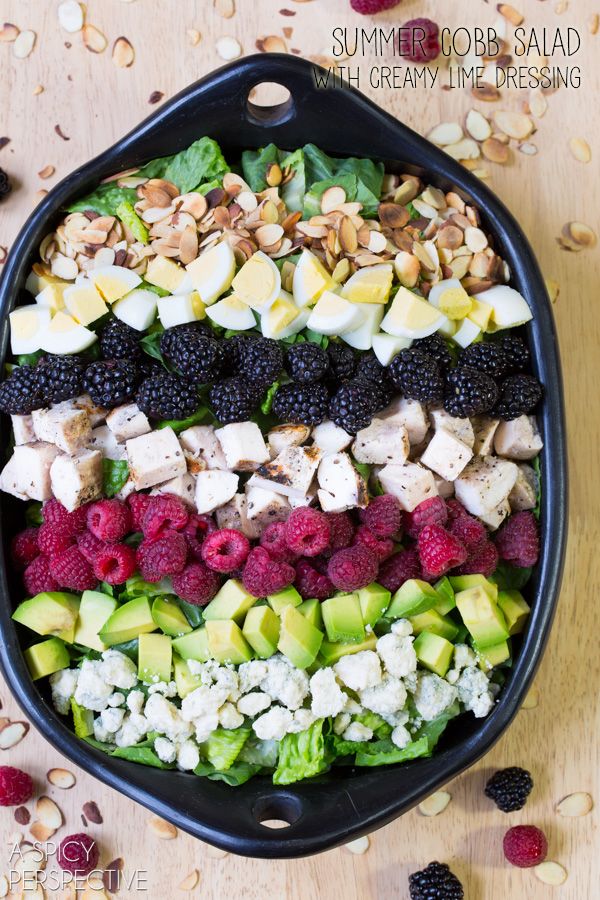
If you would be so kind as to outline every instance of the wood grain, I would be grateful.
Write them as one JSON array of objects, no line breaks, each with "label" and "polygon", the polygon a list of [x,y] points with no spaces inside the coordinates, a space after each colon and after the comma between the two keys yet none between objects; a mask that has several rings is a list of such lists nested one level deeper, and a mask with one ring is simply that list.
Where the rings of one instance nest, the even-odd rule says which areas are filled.
[{"label": "wood grain", "polygon": [[[600,36],[590,36],[586,23],[598,7],[593,0],[572,0],[565,14],[557,15],[555,1],[515,0],[530,26],[578,27],[583,46],[575,61],[582,68],[582,88],[555,92],[533,138],[540,152],[532,158],[515,151],[508,167],[493,166],[492,186],[520,220],[535,249],[545,275],[558,281],[561,291],[555,306],[564,370],[570,442],[571,511],[569,548],[561,600],[552,635],[536,683],[540,697],[538,707],[520,712],[510,730],[480,764],[448,786],[453,800],[440,817],[428,820],[415,811],[372,835],[369,852],[356,858],[343,849],[295,862],[267,862],[230,857],[214,859],[204,845],[184,835],[166,844],[147,829],[148,812],[78,771],[76,788],[65,792],[44,785],[46,769],[62,764],[74,769],[34,732],[2,759],[33,771],[41,789],[57,800],[67,821],[57,836],[81,829],[81,804],[95,799],[105,822],[88,828],[101,844],[103,863],[121,855],[127,876],[144,870],[148,887],[122,891],[120,896],[159,898],[178,895],[177,885],[195,867],[201,875],[194,895],[215,900],[229,896],[294,900],[348,900],[407,897],[407,875],[432,859],[448,861],[462,880],[469,900],[497,900],[500,896],[541,900],[554,895],[529,872],[510,868],[503,860],[500,841],[507,825],[530,822],[543,826],[549,837],[550,857],[564,863],[570,877],[555,895],[570,900],[596,897],[600,880],[596,811],[581,819],[560,819],[554,812],[555,802],[575,789],[598,794],[598,654],[597,615],[591,609],[599,592],[600,488],[597,477],[600,410],[598,399],[598,288],[600,269],[597,249],[578,254],[560,251],[555,240],[565,222],[576,218],[599,230],[598,203]],[[10,45],[0,43],[0,134],[12,140],[0,153],[0,165],[10,171],[17,188],[0,209],[0,245],[8,246],[36,202],[36,191],[51,185],[119,137],[154,109],[147,100],[154,90],[168,97],[221,62],[214,49],[217,37],[236,36],[247,54],[254,51],[255,39],[293,28],[286,44],[305,55],[330,53],[332,27],[372,24],[351,13],[346,0],[239,0],[233,18],[220,18],[209,0],[164,3],[157,0],[89,0],[87,18],[108,36],[109,49],[97,56],[82,47],[81,36],[62,33],[56,21],[56,2],[2,0],[2,19],[37,32],[37,45],[28,60],[14,60]],[[474,104],[466,91],[444,91],[439,88],[366,93],[421,133],[442,120],[457,120]],[[496,3],[456,0],[452,4],[406,0],[400,7],[377,18],[378,24],[396,24],[418,15],[441,16],[450,27],[493,24]],[[504,817],[483,797],[483,785],[491,769],[514,763],[532,770],[536,787],[525,810]],[[129,70],[115,67],[109,51],[118,35],[125,35],[135,47],[135,62]],[[592,147],[592,164],[577,163],[568,152],[568,139],[583,136]],[[0,844],[7,844],[17,827],[10,809],[0,812]],[[5,687],[3,715],[20,716]],[[516,109],[525,94],[504,97],[500,105]],[[48,164],[57,168],[53,177],[43,182],[36,174]],[[203,38],[192,47],[185,29],[198,29]],[[8,871],[8,852],[0,851],[0,870]],[[69,140],[63,141],[54,131],[57,123]],[[493,104],[475,104],[489,114]],[[38,83],[45,91],[34,96]],[[281,15],[283,7],[296,15]]]}]

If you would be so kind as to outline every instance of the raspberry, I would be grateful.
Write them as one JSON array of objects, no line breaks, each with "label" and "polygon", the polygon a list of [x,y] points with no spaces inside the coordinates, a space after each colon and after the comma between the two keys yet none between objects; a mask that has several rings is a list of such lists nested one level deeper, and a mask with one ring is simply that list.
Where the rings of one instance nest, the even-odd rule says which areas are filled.
[{"label": "raspberry", "polygon": [[369,15],[374,14],[393,8],[401,2],[401,0],[350,0],[351,6],[354,11],[364,15]]},{"label": "raspberry", "polygon": [[435,496],[422,501],[412,512],[404,513],[404,521],[407,534],[416,540],[424,527],[431,524],[442,525],[446,525],[448,514],[444,500],[440,496]]},{"label": "raspberry", "polygon": [[336,588],[346,591],[353,591],[366,586],[376,579],[378,571],[378,565],[376,556],[362,544],[356,544],[353,546],[339,551],[334,554],[329,563],[327,573],[331,581]]},{"label": "raspberry", "polygon": [[453,497],[446,500],[446,507],[448,514],[448,518],[451,522],[462,517],[469,515],[463,505],[455,498]]},{"label": "raspberry", "polygon": [[92,565],[101,551],[105,546],[105,543],[97,538],[88,530],[77,536],[77,545],[84,558]]},{"label": "raspberry", "polygon": [[503,840],[503,848],[505,857],[512,865],[523,868],[533,867],[544,861],[547,855],[548,847],[546,836],[540,829],[534,826],[521,825],[510,828],[506,833]]},{"label": "raspberry", "polygon": [[378,583],[388,590],[394,592],[407,580],[421,577],[421,567],[416,547],[412,547],[408,549],[399,551],[384,562],[381,566],[378,575]]},{"label": "raspberry", "polygon": [[390,557],[394,550],[394,542],[389,538],[379,538],[365,525],[360,525],[356,532],[354,543],[363,545],[373,553],[379,563]]},{"label": "raspberry", "polygon": [[389,495],[383,495],[373,498],[367,507],[360,512],[360,519],[374,534],[381,538],[394,537],[400,537],[403,519],[401,507],[396,497]]},{"label": "raspberry", "polygon": [[203,542],[207,535],[217,530],[216,524],[211,516],[203,514],[199,515],[191,514],[186,525],[182,532],[186,540],[190,552],[196,559],[201,560],[201,547]]},{"label": "raspberry", "polygon": [[461,513],[451,520],[447,530],[463,543],[470,553],[480,547],[488,541],[488,534],[487,530],[481,521],[470,515],[461,506]]},{"label": "raspberry", "polygon": [[487,781],[484,792],[486,796],[493,800],[500,810],[507,813],[521,809],[525,806],[527,799],[533,788],[533,780],[529,771],[517,766],[512,766],[495,772]]},{"label": "raspberry", "polygon": [[465,563],[464,563],[456,569],[456,575],[481,574],[487,577],[491,576],[497,568],[498,562],[498,552],[494,543],[490,540],[486,540],[479,546],[469,550],[469,554]]},{"label": "raspberry", "polygon": [[41,553],[52,558],[65,550],[70,546],[74,544],[75,540],[68,527],[63,524],[55,524],[45,523],[40,526],[38,533],[38,546]]},{"label": "raspberry", "polygon": [[228,573],[240,568],[245,562],[250,551],[250,543],[248,539],[241,531],[231,528],[217,530],[205,538],[201,550],[202,559],[209,568],[217,572]]},{"label": "raspberry", "polygon": [[132,529],[137,532],[142,531],[142,521],[146,511],[152,499],[149,494],[137,493],[133,493],[128,496],[127,501],[132,517]]},{"label": "raspberry", "polygon": [[210,569],[202,562],[190,562],[183,570],[172,577],[172,584],[174,592],[182,599],[197,606],[205,606],[216,594],[220,586],[220,580],[218,574]]},{"label": "raspberry", "polygon": [[259,540],[260,544],[267,550],[273,560],[291,563],[296,559],[296,555],[288,547],[285,539],[286,529],[286,525],[284,521],[274,522],[269,524],[262,533]]},{"label": "raspberry", "polygon": [[350,546],[353,540],[355,531],[354,523],[348,512],[341,512],[337,513],[325,513],[329,525],[330,531],[330,536],[328,552],[332,553],[336,551]]},{"label": "raspberry", "polygon": [[148,505],[141,521],[142,528],[145,538],[152,540],[156,539],[170,530],[180,531],[184,529],[189,519],[189,511],[183,500],[172,494],[162,494],[150,498]]},{"label": "raspberry", "polygon": [[330,527],[327,518],[322,512],[306,507],[300,507],[292,511],[286,523],[285,540],[290,550],[299,555],[310,557],[318,555],[329,545],[330,537]]},{"label": "raspberry", "polygon": [[496,536],[496,545],[500,558],[518,567],[528,568],[536,564],[539,554],[539,538],[537,521],[531,511],[521,511],[510,516]]},{"label": "raspberry", "polygon": [[441,49],[439,38],[439,25],[427,18],[416,18],[405,23],[400,30],[400,55],[416,63],[427,63],[433,61],[439,56]]},{"label": "raspberry", "polygon": [[134,548],[125,544],[119,543],[115,544],[106,544],[102,546],[92,563],[94,574],[98,580],[114,585],[126,582],[128,578],[132,577],[136,570],[136,553]]},{"label": "raspberry", "polygon": [[9,806],[17,806],[25,803],[32,798],[34,788],[33,781],[29,774],[17,768],[10,766],[0,766],[0,806],[4,807]]},{"label": "raspberry", "polygon": [[66,836],[61,842],[57,851],[57,863],[63,871],[69,872],[78,877],[85,877],[97,868],[99,857],[99,851],[98,846],[92,837],[85,833],[77,833]]},{"label": "raspberry", "polygon": [[132,517],[130,509],[122,502],[116,499],[103,499],[90,505],[87,515],[87,528],[97,538],[108,543],[117,543],[131,531],[132,525]]},{"label": "raspberry", "polygon": [[62,588],[81,591],[92,589],[96,586],[97,580],[90,565],[77,546],[72,546],[50,559],[50,572]]},{"label": "raspberry", "polygon": [[39,593],[49,591],[55,591],[59,589],[60,585],[50,571],[50,561],[47,556],[40,555],[27,566],[23,575],[23,580],[26,592],[29,596],[33,596]]},{"label": "raspberry", "polygon": [[44,504],[42,510],[42,514],[43,522],[57,526],[75,535],[85,530],[86,524],[88,505],[86,504],[70,512],[57,500],[53,498]]},{"label": "raspberry", "polygon": [[461,542],[441,525],[433,524],[427,526],[419,533],[418,544],[419,559],[424,570],[432,576],[439,577],[444,574],[450,569],[465,562],[467,557],[467,550]]},{"label": "raspberry", "polygon": [[293,582],[296,574],[294,569],[289,563],[273,561],[264,548],[259,546],[252,549],[244,567],[242,578],[245,588],[256,597],[263,597],[282,590]]},{"label": "raspberry", "polygon": [[39,529],[35,527],[30,527],[25,529],[14,537],[11,544],[11,555],[13,563],[20,569],[24,568],[36,558],[40,552],[38,541],[38,533]]},{"label": "raspberry", "polygon": [[183,535],[177,532],[167,532],[155,541],[144,540],[139,546],[136,553],[137,564],[143,579],[152,583],[160,581],[163,577],[177,574],[183,570],[186,562],[187,554],[187,544]]},{"label": "raspberry", "polygon": [[334,592],[334,587],[327,575],[321,573],[309,562],[304,559],[300,559],[296,565],[295,587],[304,599],[308,599],[315,598],[320,600],[324,600],[330,597]]}]

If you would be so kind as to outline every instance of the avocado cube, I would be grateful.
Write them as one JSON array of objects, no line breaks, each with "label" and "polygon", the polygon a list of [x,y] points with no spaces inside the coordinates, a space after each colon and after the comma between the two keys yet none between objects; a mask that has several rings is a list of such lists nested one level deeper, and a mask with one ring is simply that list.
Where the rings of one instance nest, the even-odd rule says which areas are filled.
[{"label": "avocado cube", "polygon": [[498,605],[505,617],[509,630],[510,635],[518,634],[522,632],[530,612],[530,608],[520,592],[515,590],[501,591],[498,594]]},{"label": "avocado cube", "polygon": [[159,596],[153,600],[151,611],[152,617],[156,624],[165,634],[176,638],[191,632],[192,628],[180,607],[174,600]]},{"label": "avocado cube", "polygon": [[76,736],[83,738],[93,734],[93,729],[94,715],[93,711],[87,709],[79,705],[72,697],[70,702],[73,719],[73,725]]},{"label": "avocado cube", "polygon": [[390,603],[391,597],[391,592],[374,581],[369,585],[358,590],[358,595],[364,624],[373,627],[382,618]]},{"label": "avocado cube", "polygon": [[54,592],[43,592],[19,604],[12,616],[13,620],[26,626],[41,635],[53,634],[60,637],[68,642],[72,643],[79,607],[79,597],[75,594],[59,591]]},{"label": "avocado cube", "polygon": [[140,635],[155,631],[157,627],[152,617],[149,599],[143,595],[133,599],[118,607],[105,623],[98,635],[106,646],[127,642],[136,638]]},{"label": "avocado cube", "polygon": [[52,638],[36,644],[25,650],[23,654],[32,679],[36,680],[68,667],[70,663],[70,657],[64,642],[57,637]]},{"label": "avocado cube", "polygon": [[415,634],[419,634],[425,630],[445,638],[450,641],[454,641],[459,631],[458,626],[447,617],[440,615],[435,609],[431,609],[425,612],[409,618]]},{"label": "avocado cube", "polygon": [[479,648],[486,648],[506,640],[509,635],[508,628],[502,612],[483,585],[479,585],[457,592],[456,597],[456,604],[465,625]]},{"label": "avocado cube", "polygon": [[438,635],[424,630],[415,640],[413,644],[417,658],[423,666],[443,678],[448,671],[453,655],[454,645],[444,638]]},{"label": "avocado cube", "polygon": [[191,673],[187,661],[176,654],[173,654],[174,679],[177,687],[178,696],[182,699],[197,688],[202,684],[200,677]]},{"label": "avocado cube", "polygon": [[441,599],[434,608],[440,615],[444,616],[456,607],[454,590],[447,576],[444,576],[433,586]]},{"label": "avocado cube", "polygon": [[323,640],[323,633],[308,621],[295,607],[290,605],[284,608],[281,615],[281,630],[277,648],[296,668],[303,669],[314,663]]},{"label": "avocado cube", "polygon": [[365,633],[359,598],[357,594],[351,593],[332,597],[322,602],[321,610],[328,640],[333,641],[356,642],[364,640]]},{"label": "avocado cube", "polygon": [[480,574],[471,574],[473,575],[450,576],[449,579],[451,585],[455,592],[461,592],[469,589],[473,587],[483,587],[488,593],[493,600],[497,600],[498,592],[498,588],[496,584]]},{"label": "avocado cube", "polygon": [[409,579],[397,590],[387,611],[386,616],[391,619],[404,618],[422,613],[436,606],[439,601],[439,597],[434,588],[426,582],[418,579]]},{"label": "avocado cube", "polygon": [[246,591],[241,582],[230,578],[221,588],[213,599],[204,609],[203,613],[205,621],[233,619],[238,624],[242,623],[247,612],[256,603],[256,598]]},{"label": "avocado cube", "polygon": [[259,658],[268,658],[276,652],[280,629],[279,619],[269,605],[253,606],[246,615],[242,633]]},{"label": "avocado cube", "polygon": [[331,666],[343,656],[357,653],[366,650],[376,650],[377,635],[373,634],[369,634],[363,641],[355,643],[341,642],[332,642],[324,640],[321,645],[318,657],[318,661],[324,666]]},{"label": "avocado cube", "polygon": [[167,682],[171,681],[172,657],[172,643],[169,635],[144,633],[139,635],[138,652],[138,676],[144,683],[149,684],[157,682]]},{"label": "avocado cube", "polygon": [[208,643],[207,629],[203,626],[189,633],[174,639],[172,643],[174,649],[182,659],[193,659],[202,662],[208,661],[211,658]]},{"label": "avocado cube", "polygon": [[212,658],[221,663],[230,663],[238,665],[248,661],[253,658],[252,649],[244,637],[242,631],[234,620],[215,620],[207,621],[206,628],[210,653]]},{"label": "avocado cube", "polygon": [[87,590],[82,593],[79,609],[79,613],[74,632],[74,643],[102,652],[108,647],[98,636],[100,631],[117,607],[117,600],[102,592]]},{"label": "avocado cube", "polygon": [[511,653],[510,646],[508,641],[504,641],[484,649],[480,649],[475,645],[478,656],[478,664],[481,669],[486,672],[493,668],[510,659]]},{"label": "avocado cube", "polygon": [[315,627],[322,631],[324,627],[320,600],[313,598],[304,601],[297,607],[298,611],[307,618],[308,621]]},{"label": "avocado cube", "polygon": [[267,601],[274,612],[280,616],[285,607],[291,605],[295,607],[299,606],[302,602],[302,597],[292,584],[286,588],[278,592],[267,597]]}]

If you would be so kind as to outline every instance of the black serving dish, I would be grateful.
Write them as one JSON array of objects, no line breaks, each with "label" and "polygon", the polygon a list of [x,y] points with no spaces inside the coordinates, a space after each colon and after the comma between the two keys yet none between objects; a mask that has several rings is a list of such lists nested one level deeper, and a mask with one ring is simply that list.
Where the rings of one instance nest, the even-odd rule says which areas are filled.
[{"label": "black serving dish", "polygon": [[[258,147],[271,141],[290,150],[311,141],[334,155],[368,156],[384,160],[389,171],[420,173],[443,190],[453,189],[480,209],[485,227],[495,236],[498,250],[510,265],[513,282],[532,308],[535,317],[527,327],[535,374],[547,388],[540,421],[544,444],[542,456],[541,557],[527,591],[533,612],[506,684],[492,713],[482,721],[466,715],[451,723],[433,758],[372,770],[337,769],[313,781],[284,788],[273,786],[268,778],[256,778],[237,788],[182,773],[156,770],[109,757],[78,740],[29,677],[10,610],[23,598],[5,551],[0,569],[1,666],[15,697],[33,723],[52,744],[82,768],[197,837],[234,853],[265,858],[297,857],[316,853],[350,840],[392,821],[484,755],[509,725],[528,690],[546,644],[558,596],[565,549],[567,512],[566,444],[560,367],[556,334],[543,279],[531,249],[519,225],[495,195],[467,170],[354,90],[316,88],[311,63],[291,56],[266,54],[245,58],[217,71],[181,92],[115,145],[67,177],[46,196],[26,222],[14,244],[0,283],[2,360],[8,348],[8,313],[16,302],[41,241],[63,213],[67,204],[95,187],[106,176],[183,149],[205,133],[218,141],[231,161],[244,149]],[[291,97],[285,104],[265,110],[248,103],[248,91],[261,82],[277,82],[289,89]],[[22,523],[21,504],[2,494],[0,504],[4,547]],[[284,819],[290,826],[276,831],[260,823],[269,819]],[[0,440],[7,449],[9,432],[4,420]]]}]

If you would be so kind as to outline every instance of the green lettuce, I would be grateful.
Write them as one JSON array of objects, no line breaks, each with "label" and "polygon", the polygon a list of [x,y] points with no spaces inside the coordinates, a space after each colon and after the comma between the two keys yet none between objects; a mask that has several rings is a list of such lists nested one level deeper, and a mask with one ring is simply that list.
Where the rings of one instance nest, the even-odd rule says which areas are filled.
[{"label": "green lettuce", "polygon": [[276,768],[279,751],[279,745],[277,741],[271,740],[260,739],[252,732],[244,745],[238,757],[238,762],[244,762],[266,768]]},{"label": "green lettuce", "polygon": [[117,216],[117,209],[125,203],[134,204],[138,201],[136,190],[131,188],[120,188],[115,181],[100,185],[92,192],[69,206],[69,212],[83,212],[89,209],[93,210],[101,215]]},{"label": "green lettuce", "polygon": [[495,571],[489,579],[497,584],[498,588],[503,591],[510,590],[521,590],[530,579],[532,571],[532,567],[516,567],[504,561],[500,561]]},{"label": "green lettuce", "polygon": [[215,770],[226,771],[233,765],[249,736],[251,731],[249,727],[242,726],[236,729],[229,729],[219,728],[214,731],[207,740],[201,744],[201,753],[214,768]]},{"label": "green lettuce", "polygon": [[304,155],[303,149],[299,149],[283,157],[280,164],[282,169],[290,168],[293,173],[292,177],[284,184],[281,187],[281,196],[288,210],[293,211],[301,211],[303,207],[304,195],[306,191],[306,177]]},{"label": "green lettuce", "polygon": [[116,214],[121,221],[127,226],[135,238],[145,244],[149,244],[149,233],[145,224],[135,211],[133,204],[127,201],[123,201],[118,206],[116,210]]},{"label": "green lettuce", "polygon": [[241,157],[243,177],[250,187],[253,192],[261,192],[267,188],[266,175],[269,164],[279,162],[281,154],[280,150],[272,143],[255,151],[249,150],[243,152]]},{"label": "green lettuce", "polygon": [[213,416],[209,408],[205,406],[201,406],[196,412],[184,419],[176,420],[163,420],[156,425],[156,429],[160,429],[170,427],[177,434],[188,428],[206,421],[207,418],[212,420]]},{"label": "green lettuce", "polygon": [[458,701],[454,701],[450,706],[434,719],[423,724],[421,728],[414,735],[415,740],[427,739],[428,751],[427,755],[431,755],[441,736],[448,724],[450,720],[454,718],[460,714],[460,707]]},{"label": "green lettuce", "polygon": [[395,746],[389,738],[373,742],[366,742],[359,745],[360,749],[356,753],[355,765],[369,767],[394,764],[429,755],[429,745],[427,737],[424,736],[412,742],[402,749]]},{"label": "green lettuce", "polygon": [[194,771],[197,776],[206,777],[210,780],[222,781],[231,786],[238,786],[243,784],[261,771],[261,766],[243,762],[237,762],[226,770],[219,770],[207,762],[201,761]]},{"label": "green lettuce", "polygon": [[334,186],[339,186],[343,188],[345,192],[347,200],[352,201],[356,199],[358,187],[358,182],[355,175],[350,173],[332,177],[312,183],[304,198],[303,218],[307,219],[321,214],[321,199],[326,190]]},{"label": "green lettuce", "polygon": [[185,150],[172,156],[153,161],[142,168],[139,174],[149,178],[160,177],[175,184],[182,194],[193,190],[206,182],[214,180],[220,183],[224,174],[229,171],[229,166],[225,160],[218,144],[212,139],[205,136],[196,141]]},{"label": "green lettuce", "polygon": [[324,719],[318,719],[307,730],[294,734],[286,734],[280,743],[278,763],[273,778],[273,783],[284,785],[312,777],[324,771],[328,767],[323,729]]},{"label": "green lettuce", "polygon": [[106,497],[114,497],[121,489],[127,481],[129,474],[129,468],[127,460],[112,460],[104,457],[102,461],[103,473],[103,491]]}]

